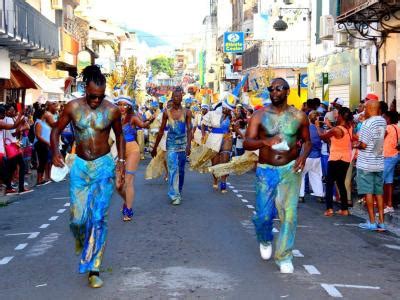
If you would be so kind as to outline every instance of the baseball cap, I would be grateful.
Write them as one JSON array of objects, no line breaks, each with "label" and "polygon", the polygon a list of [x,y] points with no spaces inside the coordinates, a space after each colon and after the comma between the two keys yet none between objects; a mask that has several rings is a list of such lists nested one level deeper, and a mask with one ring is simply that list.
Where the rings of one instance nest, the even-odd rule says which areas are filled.
[{"label": "baseball cap", "polygon": [[337,98],[331,103],[333,104],[337,104],[343,106],[344,104],[344,100],[341,98]]},{"label": "baseball cap", "polygon": [[329,101],[322,101],[321,103],[327,107],[329,106]]},{"label": "baseball cap", "polygon": [[368,93],[365,98],[365,101],[371,100],[375,101],[379,101],[379,97],[375,94],[373,93]]}]

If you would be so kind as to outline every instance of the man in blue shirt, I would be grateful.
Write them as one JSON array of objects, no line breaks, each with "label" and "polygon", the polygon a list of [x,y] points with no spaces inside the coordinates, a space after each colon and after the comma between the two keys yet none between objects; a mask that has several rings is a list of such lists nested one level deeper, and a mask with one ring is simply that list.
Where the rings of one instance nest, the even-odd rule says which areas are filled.
[{"label": "man in blue shirt", "polygon": [[310,184],[313,191],[313,195],[317,197],[320,203],[324,197],[324,193],[322,181],[321,154],[322,143],[317,131],[315,124],[315,122],[318,122],[319,114],[317,111],[314,110],[309,113],[308,117],[310,122],[309,128],[310,136],[312,147],[311,151],[306,161],[302,175],[301,190],[300,188],[299,202],[304,202],[305,188],[305,177],[307,173],[308,175]]}]

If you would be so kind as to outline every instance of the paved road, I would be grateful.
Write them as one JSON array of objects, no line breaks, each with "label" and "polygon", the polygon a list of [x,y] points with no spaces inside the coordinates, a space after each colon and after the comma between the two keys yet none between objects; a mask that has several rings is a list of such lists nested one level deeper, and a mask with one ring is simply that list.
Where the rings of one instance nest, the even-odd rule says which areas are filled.
[{"label": "paved road", "polygon": [[250,220],[254,210],[253,173],[238,177],[230,176],[230,192],[222,195],[212,190],[210,176],[188,172],[184,192],[184,203],[178,207],[169,206],[166,196],[166,185],[162,180],[146,181],[139,175],[136,185],[137,189],[136,214],[132,223],[122,223],[120,216],[121,199],[115,194],[109,213],[109,237],[101,273],[106,285],[101,289],[95,290],[88,288],[86,276],[76,274],[78,258],[74,254],[74,242],[68,230],[68,182],[50,184],[36,189],[34,193],[21,196],[18,201],[0,209],[0,299],[247,299],[331,299],[338,296],[347,299],[399,299],[398,276],[400,272],[400,239],[389,233],[362,232],[355,226],[360,220],[355,217],[342,218],[338,217],[326,218],[322,216],[323,205],[310,200],[299,206],[299,225],[296,243],[295,274],[282,275],[273,261],[266,262],[261,260]]}]

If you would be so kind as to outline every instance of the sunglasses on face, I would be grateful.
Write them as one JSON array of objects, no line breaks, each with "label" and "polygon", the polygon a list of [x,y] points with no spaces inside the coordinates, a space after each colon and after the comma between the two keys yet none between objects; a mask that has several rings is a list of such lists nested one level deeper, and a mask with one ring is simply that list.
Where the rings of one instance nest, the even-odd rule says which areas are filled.
[{"label": "sunglasses on face", "polygon": [[266,89],[270,92],[276,91],[280,92],[284,90],[288,90],[288,87],[281,85],[280,86],[272,87],[274,86],[270,86]]},{"label": "sunglasses on face", "polygon": [[104,95],[97,95],[91,94],[87,94],[87,98],[91,100],[99,99],[100,100],[104,100],[106,96],[107,95],[102,94]]},{"label": "sunglasses on face", "polygon": [[119,107],[122,107],[126,109],[130,107],[129,106],[128,104],[118,104]]}]

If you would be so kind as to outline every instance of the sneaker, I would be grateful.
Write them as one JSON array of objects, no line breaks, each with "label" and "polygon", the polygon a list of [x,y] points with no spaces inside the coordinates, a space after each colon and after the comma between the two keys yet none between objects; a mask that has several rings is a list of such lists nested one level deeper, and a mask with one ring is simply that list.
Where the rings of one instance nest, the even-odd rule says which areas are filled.
[{"label": "sneaker", "polygon": [[260,243],[259,247],[260,251],[261,258],[264,260],[269,260],[271,258],[272,254],[272,243],[270,242],[265,243],[267,244]]},{"label": "sneaker", "polygon": [[383,223],[378,223],[377,226],[377,231],[378,231],[382,232],[387,230],[386,227],[387,226]]},{"label": "sneaker", "polygon": [[23,188],[25,189],[17,194],[21,195],[25,194],[35,191],[33,189],[29,189]]},{"label": "sneaker", "polygon": [[390,213],[394,213],[394,208],[392,207],[386,207],[384,210],[384,214]]},{"label": "sneaker", "polygon": [[292,274],[294,272],[294,268],[292,263],[289,261],[287,262],[281,263],[280,266],[280,272],[283,274]]},{"label": "sneaker", "polygon": [[359,228],[369,230],[377,230],[377,224],[375,223],[370,223],[370,221],[366,221],[365,223],[360,223],[358,226]]},{"label": "sneaker", "polygon": [[171,202],[171,204],[177,206],[175,205],[180,205],[181,203],[181,199],[178,198],[174,200]]},{"label": "sneaker", "polygon": [[15,195],[19,193],[13,188],[9,189],[6,189],[6,191],[5,195]]}]

